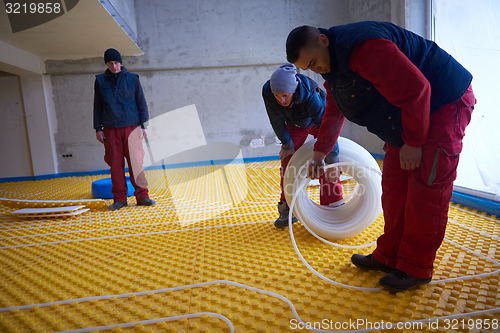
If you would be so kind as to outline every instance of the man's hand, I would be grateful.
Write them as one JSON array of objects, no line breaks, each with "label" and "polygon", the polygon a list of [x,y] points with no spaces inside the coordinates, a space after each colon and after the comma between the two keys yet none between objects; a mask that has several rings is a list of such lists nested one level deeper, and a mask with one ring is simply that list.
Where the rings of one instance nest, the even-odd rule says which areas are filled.
[{"label": "man's hand", "polygon": [[331,167],[325,170],[325,179],[329,182],[335,184],[338,182],[340,175],[340,171],[338,167],[336,165],[335,167]]},{"label": "man's hand", "polygon": [[147,130],[146,129],[142,129],[142,138],[141,139],[148,137],[147,136]]},{"label": "man's hand", "polygon": [[327,155],[323,153],[318,151],[313,151],[313,154],[311,159],[309,162],[307,170],[307,177],[309,177],[312,179],[318,179],[323,173],[323,169],[321,168],[325,165],[324,161],[324,157]]},{"label": "man's hand", "polygon": [[412,147],[405,144],[400,148],[400,164],[402,169],[407,170],[413,170],[419,167],[421,162],[422,154],[422,147]]},{"label": "man's hand", "polygon": [[98,131],[100,132],[96,132],[96,136],[97,140],[103,144],[104,144],[105,138],[104,132],[102,131]]},{"label": "man's hand", "polygon": [[286,157],[287,157],[295,152],[295,149],[292,148],[292,149],[285,150],[281,149],[279,153],[279,157],[282,162]]}]

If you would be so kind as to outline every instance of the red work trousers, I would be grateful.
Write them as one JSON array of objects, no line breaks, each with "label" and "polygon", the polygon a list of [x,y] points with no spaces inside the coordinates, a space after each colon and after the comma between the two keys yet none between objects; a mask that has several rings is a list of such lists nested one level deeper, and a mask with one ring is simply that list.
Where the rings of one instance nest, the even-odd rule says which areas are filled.
[{"label": "red work trousers", "polygon": [[399,269],[411,275],[421,278],[428,278],[432,276],[433,270],[433,264],[438,250],[444,238],[448,217],[449,203],[452,197],[453,185],[459,160],[465,128],[470,122],[473,107],[476,101],[471,86],[457,102],[446,105],[431,114],[428,138],[422,147],[421,166],[413,170],[404,170],[400,168],[399,148],[388,145],[384,159],[382,182],[382,204],[385,222],[384,233],[377,239],[377,247],[373,254],[375,259],[393,268]]},{"label": "red work trousers", "polygon": [[[327,205],[340,200],[343,198],[342,186],[340,180],[340,178],[336,184],[331,183],[326,180],[324,174],[319,178],[320,184],[320,205]],[[307,128],[300,128],[293,126],[287,124],[287,128],[293,143],[294,143],[294,149],[297,150],[303,145],[309,134],[310,134],[316,139],[318,134],[318,130],[316,126],[312,126]],[[280,171],[281,179],[280,183],[281,193],[280,201],[285,201],[285,195],[283,187],[283,179],[289,162],[293,154],[288,156],[283,160],[281,162],[281,167]]]},{"label": "red work trousers", "polygon": [[143,167],[144,151],[142,145],[142,132],[140,126],[127,126],[122,128],[104,127],[105,143],[105,153],[104,160],[110,167],[112,186],[112,192],[114,201],[127,201],[127,187],[125,173],[125,165],[124,158],[126,159],[129,168],[130,180],[135,190],[134,194],[137,200],[148,198],[147,180],[145,176]]}]

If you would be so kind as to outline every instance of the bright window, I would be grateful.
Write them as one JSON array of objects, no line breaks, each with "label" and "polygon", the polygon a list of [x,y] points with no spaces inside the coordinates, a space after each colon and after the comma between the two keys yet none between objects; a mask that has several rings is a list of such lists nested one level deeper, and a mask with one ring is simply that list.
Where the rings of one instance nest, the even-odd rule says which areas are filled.
[{"label": "bright window", "polygon": [[496,195],[496,200],[500,200],[500,108],[498,100],[500,85],[500,1],[494,0],[432,0],[432,20],[435,42],[450,54],[472,73],[473,77],[472,85],[477,101],[470,124],[467,128],[463,151],[461,155],[457,178],[455,185],[459,187],[474,190]]}]

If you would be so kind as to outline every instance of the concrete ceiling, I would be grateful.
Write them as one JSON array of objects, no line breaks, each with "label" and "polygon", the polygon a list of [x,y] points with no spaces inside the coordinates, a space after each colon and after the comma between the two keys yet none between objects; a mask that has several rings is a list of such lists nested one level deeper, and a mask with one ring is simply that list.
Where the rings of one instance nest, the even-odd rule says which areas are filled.
[{"label": "concrete ceiling", "polygon": [[79,0],[75,7],[64,14],[50,21],[26,30],[13,33],[8,16],[1,3],[0,6],[0,40],[8,44],[44,59],[74,59],[103,56],[104,50],[110,47],[116,48],[124,55],[140,55],[144,53],[104,7],[99,0]]}]

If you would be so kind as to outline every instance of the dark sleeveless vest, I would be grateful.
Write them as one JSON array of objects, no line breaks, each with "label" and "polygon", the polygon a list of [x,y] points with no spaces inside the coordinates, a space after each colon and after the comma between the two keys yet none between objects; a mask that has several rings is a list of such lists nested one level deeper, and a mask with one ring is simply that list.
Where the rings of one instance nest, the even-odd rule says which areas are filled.
[{"label": "dark sleeveless vest", "polygon": [[365,21],[341,26],[336,26],[329,29],[319,29],[328,37],[331,68],[330,73],[321,76],[327,81],[333,98],[337,106],[347,119],[359,125],[364,126],[370,131],[389,144],[400,148],[404,143],[401,135],[403,131],[401,119],[401,108],[392,104],[376,90],[372,83],[349,69],[349,59],[352,48],[357,44],[369,39],[382,38],[394,42],[402,53],[418,68],[427,79],[431,86],[430,112],[432,113],[444,105],[457,101],[465,92],[472,80],[472,75],[452,57],[433,42],[425,39],[411,32],[390,23],[369,21]]},{"label": "dark sleeveless vest", "polygon": [[140,125],[139,112],[136,100],[135,93],[138,76],[123,69],[114,79],[113,75],[106,72],[95,76],[98,84],[103,101],[103,108],[101,118],[101,122],[104,127],[122,127],[136,125]]}]

